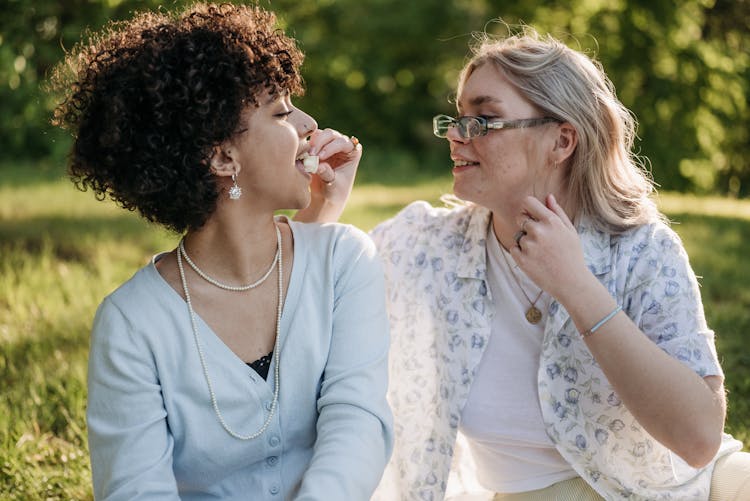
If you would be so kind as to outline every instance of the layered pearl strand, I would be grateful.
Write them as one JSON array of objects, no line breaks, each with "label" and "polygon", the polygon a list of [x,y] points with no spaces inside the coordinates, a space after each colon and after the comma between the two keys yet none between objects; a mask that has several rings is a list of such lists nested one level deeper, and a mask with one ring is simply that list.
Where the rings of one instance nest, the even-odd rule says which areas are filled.
[{"label": "layered pearl strand", "polygon": [[[271,267],[264,277],[254,284],[239,287],[227,286],[216,281],[198,269],[190,260],[184,249],[184,238],[180,242],[177,253],[177,263],[189,313],[195,342],[214,411],[220,423],[227,433],[233,437],[242,440],[252,440],[263,434],[270,424],[278,404],[280,381],[279,374],[280,360],[280,328],[283,303],[283,260],[281,232],[275,223],[277,242],[277,252]],[[263,425],[254,433],[247,435],[243,435],[231,429],[226,422],[219,408],[199,338],[195,314],[192,304],[182,261],[182,256],[202,278],[215,285],[226,290],[241,291],[258,286],[269,276],[274,264],[277,265],[278,275],[278,296],[274,351],[274,394],[269,414]]]},{"label": "layered pearl strand", "polygon": [[266,281],[276,265],[280,257],[280,245],[278,246],[273,260],[270,266],[263,276],[258,280],[250,284],[238,286],[227,285],[209,276],[200,269],[192,260],[186,252],[184,246],[184,239],[182,239],[179,244],[179,250],[186,261],[195,272],[202,278],[208,282],[222,289],[233,291],[246,291],[257,287]]}]

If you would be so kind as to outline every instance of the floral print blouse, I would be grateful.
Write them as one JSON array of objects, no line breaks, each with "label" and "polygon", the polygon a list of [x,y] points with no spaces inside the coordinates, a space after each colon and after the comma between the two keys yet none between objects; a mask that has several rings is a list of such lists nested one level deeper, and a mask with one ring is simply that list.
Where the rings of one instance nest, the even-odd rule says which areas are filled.
[{"label": "floral print blouse", "polygon": [[[395,415],[396,444],[391,461],[374,499],[390,500],[440,500],[445,494],[460,417],[490,332],[493,305],[486,281],[486,236],[491,213],[483,207],[434,208],[425,202],[414,202],[395,217],[376,227],[370,234],[378,247],[385,268],[391,332],[390,381],[389,399]],[[655,500],[707,500],[714,461],[700,470],[691,467],[644,431],[613,390],[562,306],[553,299],[546,314],[538,380],[538,393],[546,429],[561,455],[604,499]],[[664,351],[689,366],[700,376],[723,375],[716,355],[713,332],[706,325],[698,285],[679,237],[662,222],[641,226],[617,236],[599,232],[584,220],[577,226],[587,264],[640,329]],[[717,457],[741,448],[742,444],[726,434]]]}]

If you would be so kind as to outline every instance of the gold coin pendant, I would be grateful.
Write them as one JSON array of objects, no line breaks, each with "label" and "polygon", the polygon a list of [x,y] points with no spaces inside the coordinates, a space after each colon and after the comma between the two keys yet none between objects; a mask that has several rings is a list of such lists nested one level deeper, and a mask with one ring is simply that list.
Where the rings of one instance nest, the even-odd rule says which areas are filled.
[{"label": "gold coin pendant", "polygon": [[542,318],[542,314],[539,309],[532,305],[526,312],[525,316],[528,322],[532,324],[537,324]]}]

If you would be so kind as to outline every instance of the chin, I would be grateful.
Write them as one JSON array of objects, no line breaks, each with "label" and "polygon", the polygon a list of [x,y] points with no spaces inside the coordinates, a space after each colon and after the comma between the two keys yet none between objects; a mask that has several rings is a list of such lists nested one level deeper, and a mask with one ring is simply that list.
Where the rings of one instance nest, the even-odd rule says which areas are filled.
[{"label": "chin", "polygon": [[473,197],[471,193],[467,193],[460,190],[454,190],[453,195],[464,202],[470,203],[476,205],[487,207],[478,197],[474,196]]},{"label": "chin", "polygon": [[463,200],[468,201],[472,201],[472,197],[470,193],[465,190],[458,184],[454,181],[453,190],[453,194],[457,197]]},{"label": "chin", "polygon": [[299,196],[293,201],[293,205],[292,209],[299,210],[307,208],[311,202],[311,196],[309,190],[306,190],[305,193]]}]

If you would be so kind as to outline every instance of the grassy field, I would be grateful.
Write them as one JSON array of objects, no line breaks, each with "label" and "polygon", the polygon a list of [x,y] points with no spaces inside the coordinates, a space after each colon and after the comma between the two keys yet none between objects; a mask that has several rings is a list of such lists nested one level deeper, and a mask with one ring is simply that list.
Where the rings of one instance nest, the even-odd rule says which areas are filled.
[{"label": "grassy field", "polygon": [[[177,237],[141,222],[136,216],[107,203],[96,202],[92,194],[77,192],[58,170],[29,165],[11,167],[0,166],[0,379],[0,500],[44,499],[91,499],[85,428],[85,379],[88,333],[94,310],[103,296],[127,278],[155,252],[173,247]],[[750,351],[745,348],[744,333],[750,330],[750,243],[750,202],[663,194],[659,203],[686,244],[694,269],[701,278],[706,315],[717,334],[717,349],[726,372],[730,402],[727,429],[750,446],[750,425],[746,418],[750,409]],[[416,198],[436,202],[440,194],[451,191],[449,176],[435,178],[416,172],[399,172],[375,181],[374,169],[364,169],[343,220],[368,229]]]}]

